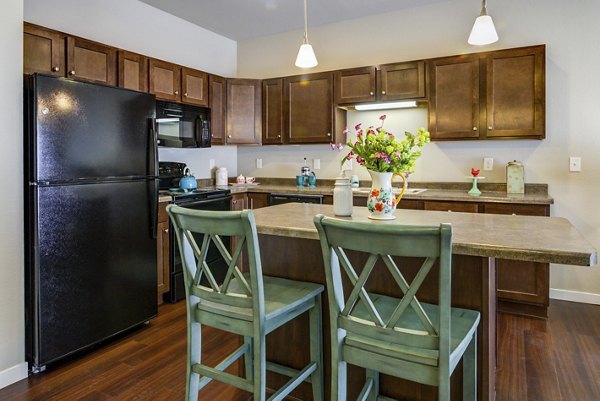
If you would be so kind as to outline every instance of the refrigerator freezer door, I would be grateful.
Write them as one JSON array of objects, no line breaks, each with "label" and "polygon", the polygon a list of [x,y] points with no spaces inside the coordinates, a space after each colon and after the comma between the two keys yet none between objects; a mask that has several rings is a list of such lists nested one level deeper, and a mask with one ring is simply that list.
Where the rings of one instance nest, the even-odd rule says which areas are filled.
[{"label": "refrigerator freezer door", "polygon": [[37,187],[33,191],[31,200],[37,204],[37,216],[33,214],[32,235],[38,241],[29,240],[32,271],[28,279],[28,294],[37,294],[27,306],[28,324],[28,359],[34,367],[39,367],[94,344],[115,334],[149,320],[157,314],[156,242],[151,235],[149,224],[152,208],[148,193],[154,190],[154,180],[134,181],[62,186]]},{"label": "refrigerator freezer door", "polygon": [[66,181],[75,179],[134,176],[154,176],[154,151],[156,144],[153,135],[153,120],[155,112],[155,100],[154,95],[117,88],[43,76],[34,76],[30,95],[32,103],[30,120],[31,132],[29,151],[34,153],[29,156],[30,163],[36,164],[29,167],[30,175],[29,180],[45,182]]}]

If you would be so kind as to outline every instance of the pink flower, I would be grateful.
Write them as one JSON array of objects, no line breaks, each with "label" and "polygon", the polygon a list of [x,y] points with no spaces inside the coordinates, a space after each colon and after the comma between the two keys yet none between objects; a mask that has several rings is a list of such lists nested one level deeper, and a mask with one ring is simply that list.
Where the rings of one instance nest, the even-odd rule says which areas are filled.
[{"label": "pink flower", "polygon": [[332,150],[335,150],[336,149],[336,145],[334,143],[330,143],[330,146]]},{"label": "pink flower", "polygon": [[364,165],[365,163],[365,161],[361,156],[357,155],[357,159],[356,157],[357,162],[361,165]]},{"label": "pink flower", "polygon": [[346,159],[348,160],[352,159],[352,158],[354,155],[355,154],[351,151],[347,154]]},{"label": "pink flower", "polygon": [[382,115],[378,118],[383,121],[386,119],[386,115],[384,114],[385,115]]},{"label": "pink flower", "polygon": [[360,124],[355,125],[355,130],[357,131],[361,129],[361,124],[363,123],[358,123]]},{"label": "pink flower", "polygon": [[357,133],[357,137],[361,137],[364,133],[362,129],[360,130],[358,130]]},{"label": "pink flower", "polygon": [[342,150],[344,145],[341,143],[339,143],[337,149],[338,147],[338,151],[341,151]]},{"label": "pink flower", "polygon": [[349,131],[347,127],[343,130],[343,134],[347,134]]}]

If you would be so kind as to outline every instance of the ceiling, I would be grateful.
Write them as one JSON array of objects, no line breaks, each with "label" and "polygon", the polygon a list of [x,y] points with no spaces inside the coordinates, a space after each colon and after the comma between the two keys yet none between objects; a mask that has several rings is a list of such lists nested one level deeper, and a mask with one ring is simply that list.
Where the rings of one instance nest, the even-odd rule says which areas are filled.
[{"label": "ceiling", "polygon": [[[228,38],[238,41],[290,31],[303,30],[303,0],[140,0],[150,5]],[[333,23],[341,21],[390,12],[448,0],[307,0],[309,33],[310,27]]]}]

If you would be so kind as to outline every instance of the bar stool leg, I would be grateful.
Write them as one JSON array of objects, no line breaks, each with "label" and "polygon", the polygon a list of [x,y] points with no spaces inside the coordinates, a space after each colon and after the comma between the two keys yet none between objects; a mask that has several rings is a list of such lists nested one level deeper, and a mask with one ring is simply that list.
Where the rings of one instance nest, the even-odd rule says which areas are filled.
[{"label": "bar stool leg", "polygon": [[253,374],[254,400],[258,401],[262,401],[266,400],[266,358],[265,335],[258,335],[253,338],[253,355],[254,353],[253,364],[254,370]]},{"label": "bar stool leg", "polygon": [[199,374],[192,371],[192,365],[201,363],[201,324],[193,321],[188,327],[188,338],[187,367],[186,400],[191,401],[198,401],[199,383]]},{"label": "bar stool leg", "polygon": [[476,401],[477,397],[477,364],[476,360],[477,352],[477,334],[476,330],[463,356],[463,401]]},{"label": "bar stool leg", "polygon": [[367,398],[367,401],[377,401],[377,399],[379,395],[379,372],[374,370],[368,369],[366,369],[366,381],[372,380],[373,384]]},{"label": "bar stool leg", "polygon": [[309,310],[310,332],[310,352],[311,362],[317,362],[317,368],[311,375],[311,381],[314,401],[323,401],[324,399],[323,357],[322,346],[322,301],[320,293],[315,300],[315,305]]}]

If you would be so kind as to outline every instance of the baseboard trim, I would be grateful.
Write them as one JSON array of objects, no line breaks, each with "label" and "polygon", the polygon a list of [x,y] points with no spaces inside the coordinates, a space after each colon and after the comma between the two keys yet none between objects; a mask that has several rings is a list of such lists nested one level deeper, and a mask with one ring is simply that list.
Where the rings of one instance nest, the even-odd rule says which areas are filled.
[{"label": "baseboard trim", "polygon": [[583,303],[600,305],[600,294],[589,293],[559,289],[552,289],[551,287],[549,295],[551,299],[563,300],[567,301]]},{"label": "baseboard trim", "polygon": [[24,362],[8,368],[0,372],[0,389],[8,386],[27,377],[28,375],[28,363]]}]

